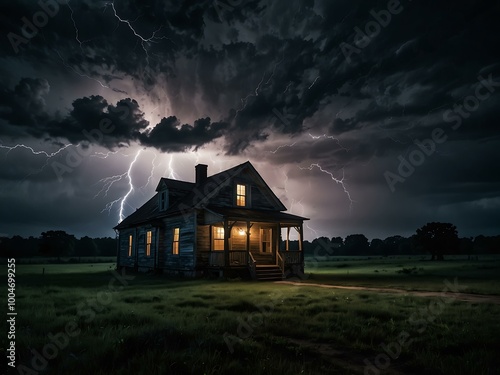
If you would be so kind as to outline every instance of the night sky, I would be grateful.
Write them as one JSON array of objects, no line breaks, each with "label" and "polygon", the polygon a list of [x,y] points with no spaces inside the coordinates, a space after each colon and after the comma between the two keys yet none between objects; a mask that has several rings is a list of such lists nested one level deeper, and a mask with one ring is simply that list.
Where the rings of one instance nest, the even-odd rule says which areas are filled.
[{"label": "night sky", "polygon": [[500,235],[500,51],[498,47],[500,3],[495,1],[349,1],[345,0],[273,1],[232,0],[210,1],[52,1],[1,1],[0,111],[0,235],[38,236],[44,230],[61,229],[78,236],[114,236],[113,225],[151,198],[161,176],[193,182],[195,164],[208,164],[209,175],[250,160],[291,213],[311,218],[305,229],[305,239],[363,233],[369,238],[413,234],[417,228],[430,221],[453,222],[461,236]]}]

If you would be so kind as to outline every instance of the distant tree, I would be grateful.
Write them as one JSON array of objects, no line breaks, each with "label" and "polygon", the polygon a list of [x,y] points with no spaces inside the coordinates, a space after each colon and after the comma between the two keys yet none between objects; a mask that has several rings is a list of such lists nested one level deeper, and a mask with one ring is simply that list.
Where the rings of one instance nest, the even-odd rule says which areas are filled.
[{"label": "distant tree", "polygon": [[465,254],[468,255],[468,261],[469,259],[470,261],[473,256],[474,250],[474,246],[472,237],[470,238],[465,237],[459,239],[459,249],[461,254]]},{"label": "distant tree", "polygon": [[370,253],[373,254],[384,254],[384,241],[378,238],[375,238],[371,240],[370,245]]},{"label": "distant tree", "polygon": [[87,236],[83,236],[85,237],[82,237],[76,242],[75,255],[80,256],[94,256],[99,255],[99,249],[96,243],[96,240]]},{"label": "distant tree", "polygon": [[444,260],[444,253],[451,253],[457,250],[458,246],[458,234],[455,225],[448,223],[432,222],[426,224],[417,230],[415,239],[419,245],[423,246],[425,250],[430,252],[432,256],[431,260]]},{"label": "distant tree", "polygon": [[336,237],[331,237],[333,238],[329,241],[332,243],[332,247],[334,248],[338,248],[340,249],[344,245],[344,241],[343,241],[342,237],[338,236]]},{"label": "distant tree", "polygon": [[384,245],[385,255],[393,255],[398,254],[400,253],[399,248],[401,241],[404,238],[398,235],[394,235],[396,236],[391,236],[386,238],[384,241]]},{"label": "distant tree", "polygon": [[60,261],[60,257],[63,256],[72,255],[74,251],[76,238],[72,235],[68,234],[64,231],[58,230],[51,230],[46,232],[42,232],[40,240],[40,254],[47,256],[56,256]]},{"label": "distant tree", "polygon": [[322,257],[332,255],[333,250],[331,246],[331,242],[329,238],[325,236],[314,239],[312,242],[312,246],[314,255]]},{"label": "distant tree", "polygon": [[347,255],[354,255],[369,254],[369,244],[368,240],[365,235],[361,234],[353,234],[347,236],[344,242],[344,248]]}]

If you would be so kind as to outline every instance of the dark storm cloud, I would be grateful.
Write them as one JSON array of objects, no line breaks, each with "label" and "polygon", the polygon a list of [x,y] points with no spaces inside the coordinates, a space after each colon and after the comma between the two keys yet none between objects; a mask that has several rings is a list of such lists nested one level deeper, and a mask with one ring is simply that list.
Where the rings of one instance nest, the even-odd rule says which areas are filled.
[{"label": "dark storm cloud", "polygon": [[49,85],[45,80],[25,78],[11,91],[4,89],[0,96],[3,104],[0,108],[0,117],[9,124],[1,129],[0,134],[15,138],[30,136],[41,139],[52,138],[56,144],[58,139],[65,139],[73,143],[84,142],[102,146],[111,150],[120,146],[128,145],[132,142],[139,141],[142,145],[154,147],[165,152],[170,151],[182,152],[192,148],[196,149],[222,136],[224,130],[228,129],[228,124],[223,122],[211,122],[210,118],[204,118],[196,120],[193,125],[183,124],[174,116],[162,119],[159,123],[150,130],[146,130],[149,124],[136,101],[129,98],[120,100],[116,105],[109,104],[102,96],[93,96],[76,99],[72,104],[72,108],[65,117],[58,114],[51,116],[46,112],[44,97],[49,91]]},{"label": "dark storm cloud", "polygon": [[210,118],[199,119],[195,121],[193,125],[185,124],[181,125],[180,121],[174,116],[163,119],[151,130],[139,135],[139,139],[142,145],[154,147],[164,152],[182,152],[192,148],[196,149],[222,136],[224,130],[228,127],[228,123],[218,122],[211,122]]},{"label": "dark storm cloud", "polygon": [[[355,46],[355,27],[363,29],[374,18],[370,11],[383,12],[389,7],[387,1],[360,1],[355,4],[345,1],[276,2],[272,4],[256,1],[246,1],[234,6],[216,6],[214,2],[154,1],[143,3],[120,1],[109,3],[85,1],[61,6],[58,12],[23,49],[21,54],[15,54],[7,39],[3,40],[1,47],[6,56],[14,56],[27,60],[35,59],[55,68],[63,62],[74,70],[103,81],[119,92],[110,82],[133,76],[136,85],[148,90],[159,85],[164,86],[171,102],[181,112],[176,115],[181,118],[190,110],[185,98],[198,94],[213,112],[200,114],[197,118],[216,117],[231,125],[225,130],[226,152],[236,155],[253,144],[267,140],[269,132],[291,135],[307,131],[306,122],[336,102],[336,97],[345,96],[368,102],[349,116],[332,119],[330,124],[312,124],[337,135],[349,131],[359,131],[362,137],[364,127],[381,126],[386,117],[423,117],[434,108],[452,104],[454,90],[473,81],[481,69],[498,60],[499,52],[492,48],[498,26],[494,15],[499,5],[484,1],[474,3],[459,1],[450,6],[429,1],[412,2],[400,1],[400,13],[393,14],[390,21],[366,46],[350,56],[352,63],[348,63],[340,47],[343,42]],[[7,5],[10,16],[3,25],[4,32],[20,32],[21,16],[31,17],[38,9],[34,2],[19,2]],[[192,76],[180,75],[179,59],[188,63],[193,60]],[[282,122],[276,119],[275,111],[293,116],[293,121]],[[387,138],[384,131],[378,137]]]},{"label": "dark storm cloud", "polygon": [[4,86],[0,92],[0,117],[13,125],[34,125],[41,121],[45,121],[49,118],[46,112],[44,96],[49,92],[50,88],[48,82],[43,79],[24,78],[15,86],[14,90],[10,90]]},{"label": "dark storm cloud", "polygon": [[[3,86],[0,95],[1,138],[11,138],[79,142],[88,140],[85,134],[94,134],[93,142],[109,149],[136,142],[166,152],[186,152],[219,140],[228,155],[246,154],[274,165],[290,165],[303,168],[315,163],[340,174],[343,170],[359,203],[356,209],[366,215],[346,224],[344,216],[330,223],[333,227],[360,226],[367,229],[376,222],[377,228],[421,225],[427,214],[440,209],[445,217],[483,215],[478,222],[486,223],[499,217],[481,208],[483,203],[493,208],[499,193],[496,151],[499,146],[498,116],[500,89],[461,118],[461,126],[456,129],[442,115],[459,107],[468,96],[474,95],[479,76],[500,82],[498,39],[500,4],[492,1],[400,1],[400,10],[363,46],[356,43],[356,32],[375,20],[373,13],[387,15],[388,1],[309,0],[305,1],[132,1],[96,2],[87,0],[60,5],[57,13],[15,52],[7,36],[11,31],[21,36],[22,16],[30,20],[39,9],[37,2],[25,0],[3,4],[0,19]],[[386,170],[397,171],[399,154],[406,158],[415,147],[414,140],[429,139],[434,128],[443,128],[448,138],[391,196],[383,175]],[[98,92],[63,91],[72,98],[59,108],[49,100],[49,87],[67,88],[74,81],[77,85],[94,84]],[[314,179],[318,187],[332,195],[332,179],[317,169],[297,169],[289,178]],[[329,195],[317,195],[314,209],[319,217],[333,214],[322,210]],[[97,136],[95,131],[103,120],[110,121],[114,130]],[[148,110],[159,105],[164,107],[153,124]],[[341,47],[346,42],[357,50],[347,57]],[[339,140],[310,138],[308,134],[336,136]],[[408,209],[401,220],[399,211],[405,204]]]},{"label": "dark storm cloud", "polygon": [[9,135],[14,138],[30,136],[42,139],[48,138],[65,139],[75,143],[83,141],[98,144],[111,149],[123,143],[128,144],[138,136],[139,131],[143,130],[148,126],[148,122],[143,118],[144,114],[140,110],[137,102],[132,99],[122,99],[115,105],[109,104],[102,96],[93,96],[77,99],[72,104],[72,108],[67,115],[56,114],[51,116],[46,112],[44,97],[49,91],[49,85],[45,80],[25,78],[12,90],[4,89],[0,96],[2,103],[0,110],[0,118],[6,121],[9,126],[2,127],[1,135]]}]

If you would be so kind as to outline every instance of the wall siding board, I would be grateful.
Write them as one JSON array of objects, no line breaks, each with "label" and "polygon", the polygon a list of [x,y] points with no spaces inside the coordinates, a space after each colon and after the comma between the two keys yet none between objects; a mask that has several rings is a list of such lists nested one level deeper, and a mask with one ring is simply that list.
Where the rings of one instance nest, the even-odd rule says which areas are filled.
[{"label": "wall siding board", "polygon": [[[165,218],[163,221],[163,238],[162,251],[165,256],[160,266],[165,270],[189,270],[194,271],[195,265],[195,250],[194,245],[195,237],[195,224],[196,214],[194,212],[185,216],[181,216],[170,218]],[[173,231],[176,227],[180,228],[179,243],[179,255],[172,254],[173,238]]]},{"label": "wall siding board", "polygon": [[209,256],[211,247],[210,242],[210,225],[197,225],[197,235],[196,258],[196,269],[200,270],[209,265]]}]

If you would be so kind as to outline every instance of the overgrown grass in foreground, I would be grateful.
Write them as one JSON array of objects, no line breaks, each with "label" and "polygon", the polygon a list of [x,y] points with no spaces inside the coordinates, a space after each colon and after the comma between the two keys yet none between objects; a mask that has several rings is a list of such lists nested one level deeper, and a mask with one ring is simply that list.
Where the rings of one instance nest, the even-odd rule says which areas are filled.
[{"label": "overgrown grass in foreground", "polygon": [[[494,374],[500,366],[497,349],[500,345],[499,305],[465,303],[451,300],[438,310],[432,308],[429,302],[437,300],[402,295],[347,291],[266,283],[198,280],[192,281],[170,280],[160,276],[137,275],[121,291],[112,293],[110,302],[89,304],[88,300],[94,301],[100,292],[108,290],[108,283],[113,277],[105,265],[58,265],[46,270],[43,276],[37,266],[19,266],[17,284],[17,350],[21,362],[29,366],[31,359],[30,348],[39,351],[50,341],[47,335],[62,332],[68,322],[75,322],[81,331],[56,358],[50,360],[45,373],[52,374],[268,374],[322,374],[331,373],[352,374],[363,373],[365,357],[372,361],[382,350],[379,344],[395,342],[404,331],[413,342],[404,348],[399,358],[391,360],[390,370],[397,373],[455,374]],[[425,319],[417,325],[410,317]],[[240,334],[244,339],[235,339]],[[95,313],[92,317],[89,308]]]}]

